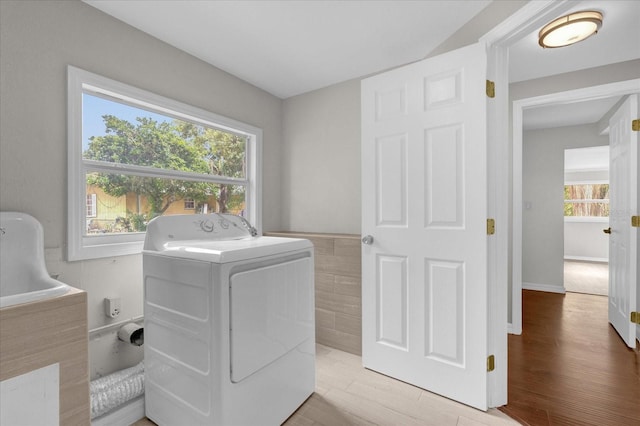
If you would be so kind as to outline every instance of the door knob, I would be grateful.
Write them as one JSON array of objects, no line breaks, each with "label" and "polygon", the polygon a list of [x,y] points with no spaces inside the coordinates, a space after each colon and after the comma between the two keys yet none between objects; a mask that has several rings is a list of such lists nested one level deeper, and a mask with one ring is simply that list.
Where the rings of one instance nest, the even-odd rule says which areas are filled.
[{"label": "door knob", "polygon": [[608,228],[603,230],[603,232],[607,234],[611,234],[611,227]]},{"label": "door knob", "polygon": [[371,245],[373,243],[374,239],[374,237],[370,235],[366,235],[366,236],[362,238],[362,243],[367,245]]}]

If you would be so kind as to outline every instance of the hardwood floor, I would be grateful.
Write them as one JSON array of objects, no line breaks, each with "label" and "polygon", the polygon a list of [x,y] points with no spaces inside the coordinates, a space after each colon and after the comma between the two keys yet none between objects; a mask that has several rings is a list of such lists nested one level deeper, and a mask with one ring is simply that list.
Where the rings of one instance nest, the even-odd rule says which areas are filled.
[{"label": "hardwood floor", "polygon": [[607,297],[573,293],[559,294],[524,290],[523,295],[523,335],[509,335],[509,356],[508,405],[500,409],[525,425],[592,425],[605,426],[640,425],[640,356],[638,350],[629,350],[607,321]]},{"label": "hardwood floor", "polygon": [[[486,413],[455,402],[399,381],[363,368],[360,356],[317,344],[317,378],[316,391],[283,425],[288,426],[327,426],[372,425],[433,426],[455,426],[518,425],[518,423],[496,409],[490,410]],[[144,418],[133,426],[151,426],[156,424]]]}]

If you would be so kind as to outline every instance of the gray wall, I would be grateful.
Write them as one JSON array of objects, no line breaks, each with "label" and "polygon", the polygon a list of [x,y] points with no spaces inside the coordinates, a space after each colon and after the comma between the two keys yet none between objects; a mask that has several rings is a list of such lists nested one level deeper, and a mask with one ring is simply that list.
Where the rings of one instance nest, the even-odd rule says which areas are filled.
[{"label": "gray wall", "polygon": [[[282,223],[284,230],[359,234],[361,226],[360,111],[360,80],[356,79],[284,100],[283,137]],[[474,43],[483,35],[527,2],[518,0],[506,2],[493,2],[432,52],[425,52],[425,58]]]},{"label": "gray wall", "polygon": [[283,160],[282,177],[283,223],[284,229],[302,232],[318,232],[359,234],[361,218],[360,157],[360,80],[352,80],[319,90],[286,99],[283,110]]},{"label": "gray wall", "polygon": [[[509,89],[510,102],[518,100],[561,92],[591,87],[615,82],[624,81],[640,78],[640,58],[639,60],[629,61],[567,73],[521,82],[510,84]],[[512,289],[511,284],[508,288],[509,293],[508,300],[512,300]],[[511,304],[508,313],[509,323],[512,319],[511,314]],[[511,277],[511,270],[509,270],[509,277]],[[511,234],[511,222],[509,225]],[[508,263],[511,265],[511,258]],[[640,281],[638,285],[640,290]],[[640,303],[640,295],[638,299]]]},{"label": "gray wall", "polygon": [[[142,315],[142,272],[140,255],[68,263],[63,260],[66,244],[67,105],[66,82],[68,64],[262,128],[264,133],[263,196],[264,230],[281,230],[281,179],[282,101],[271,95],[121,22],[79,1],[2,1],[0,9],[0,211],[24,211],[37,218],[44,226],[47,263],[50,273],[59,273],[61,280],[88,292],[90,330],[111,322],[103,315],[102,300],[106,297],[122,297],[122,319]],[[120,346],[112,333],[91,341],[90,349],[92,377],[134,364],[142,355],[142,351]]]},{"label": "gray wall", "polygon": [[[522,198],[525,205],[523,212],[523,230],[522,273],[523,287],[527,283],[557,287],[561,292],[563,289],[564,235],[564,191],[564,149],[572,148],[608,145],[608,136],[599,136],[597,125],[592,125],[572,126],[550,129],[526,131],[523,135],[523,189]],[[525,207],[530,204],[530,208]]]}]

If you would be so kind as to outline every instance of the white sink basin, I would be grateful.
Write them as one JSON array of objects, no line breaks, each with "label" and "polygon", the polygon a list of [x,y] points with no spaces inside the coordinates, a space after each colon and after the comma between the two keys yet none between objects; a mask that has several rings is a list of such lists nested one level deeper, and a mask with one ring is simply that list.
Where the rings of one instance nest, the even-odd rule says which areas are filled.
[{"label": "white sink basin", "polygon": [[41,300],[58,296],[66,293],[70,289],[68,285],[51,278],[47,272],[44,260],[44,246],[42,226],[36,219],[27,214],[15,212],[0,212],[0,308]]}]

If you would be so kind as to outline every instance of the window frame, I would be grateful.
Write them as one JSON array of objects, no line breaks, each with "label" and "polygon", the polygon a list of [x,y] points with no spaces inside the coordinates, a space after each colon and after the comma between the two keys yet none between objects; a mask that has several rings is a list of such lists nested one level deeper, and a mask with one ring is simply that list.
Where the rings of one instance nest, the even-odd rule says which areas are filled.
[{"label": "window frame", "polygon": [[[246,189],[247,218],[258,231],[262,235],[262,184],[261,180],[262,154],[262,129],[120,82],[69,65],[67,72],[68,108],[68,187],[67,260],[72,261],[136,254],[142,251],[145,236],[145,232],[111,235],[85,236],[86,208],[86,176],[88,172],[123,173],[151,177],[190,180],[227,184],[243,184]],[[246,175],[244,179],[231,178],[165,169],[155,169],[148,167],[105,162],[84,159],[82,151],[82,96],[84,92],[104,97],[139,108],[156,112],[171,117],[230,132],[247,136],[246,157]]]},{"label": "window frame", "polygon": [[[195,210],[196,204],[195,205],[195,200],[192,198],[186,198],[183,200],[184,204],[184,210]],[[187,206],[188,204],[189,206],[189,207]]]}]

